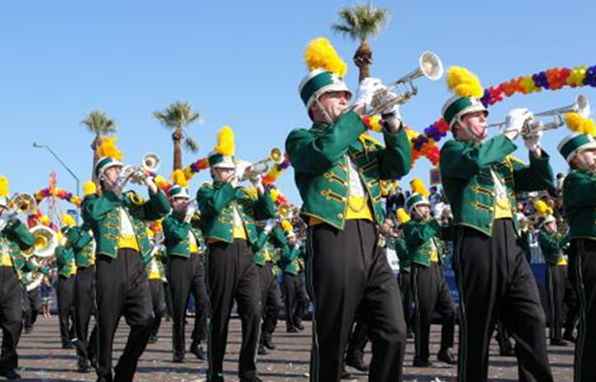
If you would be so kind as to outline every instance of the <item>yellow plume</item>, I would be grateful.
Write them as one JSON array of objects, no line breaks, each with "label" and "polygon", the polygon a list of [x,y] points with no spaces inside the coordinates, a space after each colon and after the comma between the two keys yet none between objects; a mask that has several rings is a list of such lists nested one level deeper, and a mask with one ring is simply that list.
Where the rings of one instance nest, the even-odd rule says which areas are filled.
[{"label": "yellow plume", "polygon": [[100,138],[100,143],[96,150],[99,157],[110,157],[118,161],[122,160],[123,155],[116,145],[117,139],[115,136],[110,136],[108,137],[104,137]]},{"label": "yellow plume", "polygon": [[404,208],[399,208],[398,210],[397,208],[396,215],[397,219],[400,224],[405,224],[411,220],[410,216],[409,215],[405,210]]},{"label": "yellow plume", "polygon": [[310,41],[306,48],[304,55],[305,61],[309,71],[317,69],[322,69],[334,73],[340,77],[344,77],[347,71],[347,65],[338,54],[334,47],[328,39],[323,37],[319,37]]},{"label": "yellow plume", "polygon": [[257,187],[251,186],[249,187],[245,187],[244,190],[248,197],[254,200],[257,200],[258,198],[258,192],[256,188]]},{"label": "yellow plume", "polygon": [[552,208],[545,202],[543,200],[537,199],[536,201],[535,199],[533,206],[539,216],[547,216],[552,214],[553,212]]},{"label": "yellow plume", "polygon": [[412,193],[417,193],[423,196],[424,197],[428,197],[430,194],[428,190],[426,188],[423,182],[423,181],[418,178],[413,178],[410,182]]},{"label": "yellow plume", "polygon": [[96,188],[96,184],[92,181],[88,180],[90,181],[86,181],[83,185],[83,195],[86,196],[96,194],[97,190]]},{"label": "yellow plume", "polygon": [[182,169],[176,169],[172,174],[172,182],[182,187],[188,187],[188,182],[186,177]]},{"label": "yellow plume", "polygon": [[285,219],[281,221],[281,227],[282,227],[284,231],[288,232],[288,233],[293,231],[293,227],[291,223],[287,220]]},{"label": "yellow plume", "polygon": [[452,92],[461,97],[472,97],[479,98],[483,96],[484,90],[478,77],[467,69],[463,67],[453,66],[447,70],[447,83],[448,87]]},{"label": "yellow plume", "polygon": [[0,197],[8,197],[9,193],[10,193],[9,186],[9,181],[7,177],[5,176],[0,176]]},{"label": "yellow plume", "polygon": [[596,126],[593,120],[585,118],[578,113],[565,113],[564,116],[565,121],[569,129],[575,132],[583,134],[587,134],[592,136],[596,136]]},{"label": "yellow plume", "polygon": [[215,151],[222,155],[227,156],[233,156],[235,153],[235,147],[234,132],[230,127],[226,125],[218,131],[217,136],[217,143],[215,147]]},{"label": "yellow plume", "polygon": [[63,214],[61,219],[62,223],[62,226],[67,227],[74,227],[76,224],[76,222],[72,215],[66,213],[64,214]]}]

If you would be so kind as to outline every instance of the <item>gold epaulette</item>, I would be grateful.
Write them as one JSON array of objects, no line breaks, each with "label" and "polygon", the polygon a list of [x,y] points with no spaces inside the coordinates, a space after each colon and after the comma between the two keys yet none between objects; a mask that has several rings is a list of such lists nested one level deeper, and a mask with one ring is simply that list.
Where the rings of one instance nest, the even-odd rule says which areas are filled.
[{"label": "gold epaulette", "polygon": [[358,138],[362,144],[366,147],[367,146],[371,146],[384,147],[384,145],[379,141],[366,133],[362,133]]},{"label": "gold epaulette", "polygon": [[133,203],[133,205],[139,206],[144,204],[145,202],[144,198],[143,198],[133,191],[128,191],[126,194],[127,198]]}]

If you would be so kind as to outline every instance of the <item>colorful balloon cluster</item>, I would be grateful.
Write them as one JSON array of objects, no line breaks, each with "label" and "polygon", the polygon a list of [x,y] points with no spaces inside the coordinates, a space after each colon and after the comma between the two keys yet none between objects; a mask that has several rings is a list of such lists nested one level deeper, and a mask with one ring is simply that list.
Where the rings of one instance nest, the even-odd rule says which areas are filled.
[{"label": "colorful balloon cluster", "polygon": [[[554,91],[566,87],[572,87],[572,88],[585,86],[596,87],[596,64],[590,67],[583,65],[572,68],[553,68],[530,75],[517,77],[494,86],[485,89],[484,94],[480,100],[487,107],[502,101],[506,98],[516,94],[528,94],[542,91],[542,89]],[[416,141],[412,140],[413,146],[413,160],[423,155],[427,157],[434,165],[433,159],[420,151],[428,141],[439,142],[446,134],[449,129],[446,122],[441,118],[432,124],[424,130],[424,134],[422,138],[418,137]]]},{"label": "colorful balloon cluster", "polygon": [[438,165],[440,156],[440,151],[434,139],[408,128],[406,128],[406,133],[409,139],[412,143],[412,161],[413,163],[418,159],[423,156],[427,158],[434,166]]},{"label": "colorful balloon cluster", "polygon": [[38,191],[34,195],[35,200],[38,204],[48,197],[56,197],[60,199],[68,202],[78,207],[81,203],[80,199],[77,195],[73,195],[72,193],[60,188],[48,187]]},{"label": "colorful balloon cluster", "polygon": [[281,163],[275,164],[272,167],[262,178],[262,185],[270,185],[274,184],[281,175],[283,170],[287,169],[290,165],[289,159],[286,156]]}]

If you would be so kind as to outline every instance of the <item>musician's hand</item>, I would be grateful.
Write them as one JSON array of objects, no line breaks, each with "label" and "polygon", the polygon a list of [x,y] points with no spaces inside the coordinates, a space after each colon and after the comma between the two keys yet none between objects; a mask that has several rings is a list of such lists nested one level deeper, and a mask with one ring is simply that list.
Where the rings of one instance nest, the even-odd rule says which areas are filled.
[{"label": "musician's hand", "polygon": [[394,105],[392,109],[388,112],[382,114],[383,125],[388,132],[393,133],[397,133],[401,129],[403,125],[402,123],[402,119],[399,105]]},{"label": "musician's hand", "polygon": [[187,208],[184,220],[184,222],[189,223],[191,223],[190,222],[196,211],[196,210],[195,206],[191,204]]},{"label": "musician's hand", "polygon": [[270,233],[275,226],[276,225],[276,221],[273,219],[269,219],[266,224],[264,228],[265,233],[268,234]]},{"label": "musician's hand", "polygon": [[150,176],[146,176],[144,179],[144,182],[145,184],[148,188],[150,192],[154,194],[158,192],[158,188],[154,181],[154,178]]},{"label": "musician's hand", "polygon": [[366,114],[370,108],[375,93],[385,87],[380,79],[376,78],[368,77],[361,81],[359,87],[355,103],[354,102],[355,107],[363,107],[363,113]]},{"label": "musician's hand", "polygon": [[523,137],[525,146],[538,157],[540,157],[541,152],[540,147],[540,140],[543,134],[543,131],[537,130],[539,131],[534,131],[530,134],[526,136]]},{"label": "musician's hand", "polygon": [[506,126],[503,133],[506,137],[513,141],[520,135],[525,124],[528,120],[532,118],[532,114],[527,109],[523,108],[516,108],[518,109],[513,109],[507,114],[506,121]]}]

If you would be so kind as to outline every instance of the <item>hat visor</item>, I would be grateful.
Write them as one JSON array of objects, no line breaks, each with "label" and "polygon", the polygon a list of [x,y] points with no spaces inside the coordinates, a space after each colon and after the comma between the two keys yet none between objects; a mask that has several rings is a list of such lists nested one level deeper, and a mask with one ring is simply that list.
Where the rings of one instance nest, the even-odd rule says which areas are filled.
[{"label": "hat visor", "polygon": [[568,155],[567,160],[569,162],[575,158],[577,154],[581,153],[583,151],[590,149],[596,149],[596,141],[592,142],[590,142],[579,147]]},{"label": "hat visor", "polygon": [[489,115],[489,111],[481,104],[477,104],[468,107],[459,112],[451,121],[449,128],[452,129],[456,122],[457,122],[463,117],[467,114],[473,113],[481,111],[485,113],[485,117]]},{"label": "hat visor", "polygon": [[180,194],[178,195],[172,196],[169,198],[173,200],[178,199],[188,199],[190,198],[189,195]]},{"label": "hat visor", "polygon": [[330,84],[321,88],[314,93],[310,98],[307,105],[308,110],[312,104],[317,100],[324,94],[330,92],[337,92],[342,91],[348,93],[349,97],[347,98],[351,99],[352,93],[344,82]]}]

